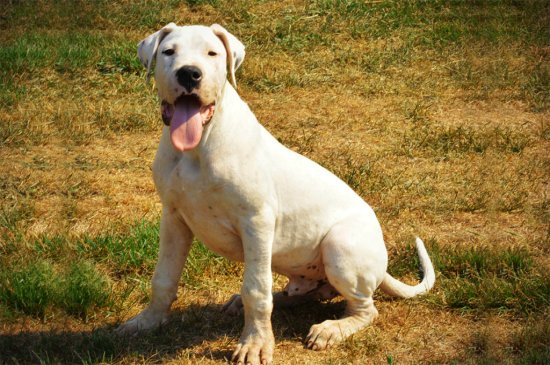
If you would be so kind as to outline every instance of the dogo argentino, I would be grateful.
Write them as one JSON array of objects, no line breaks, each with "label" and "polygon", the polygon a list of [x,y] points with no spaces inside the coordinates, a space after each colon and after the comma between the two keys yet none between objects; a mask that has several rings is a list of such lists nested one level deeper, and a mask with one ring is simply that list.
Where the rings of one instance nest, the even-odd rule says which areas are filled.
[{"label": "dogo argentino", "polygon": [[[338,294],[347,300],[346,314],[339,320],[328,320],[312,326],[305,340],[306,347],[315,350],[325,349],[370,324],[377,314],[372,297],[377,287],[397,297],[409,297],[428,292],[435,282],[434,269],[422,241],[417,238],[416,244],[424,277],[420,284],[411,287],[387,274],[387,254],[380,225],[371,207],[340,179],[314,162],[286,148],[260,125],[246,103],[236,93],[235,72],[245,57],[244,45],[220,25],[204,26],[180,26],[170,23],[139,43],[138,55],[149,74],[156,60],[155,75],[164,127],[153,166],[154,181],[162,202],[159,258],[152,280],[152,299],[147,308],[118,328],[121,333],[131,333],[156,327],[163,323],[176,296],[178,283],[194,237],[198,238],[211,250],[231,260],[244,261],[244,278],[240,295],[234,295],[223,308],[230,313],[238,313],[244,308],[244,328],[232,359],[237,363],[266,364],[273,360],[274,342],[270,318],[274,304],[291,305],[310,299],[330,299]],[[288,277],[289,283],[281,293],[272,294],[272,270]],[[232,83],[227,81],[228,71]]]}]

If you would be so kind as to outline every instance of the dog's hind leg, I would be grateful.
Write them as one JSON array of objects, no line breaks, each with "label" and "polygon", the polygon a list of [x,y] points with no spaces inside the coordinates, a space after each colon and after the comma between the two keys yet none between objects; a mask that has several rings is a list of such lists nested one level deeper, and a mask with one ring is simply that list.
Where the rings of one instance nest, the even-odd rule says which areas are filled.
[{"label": "dog's hind leg", "polygon": [[384,277],[387,264],[387,255],[379,225],[375,223],[367,224],[373,217],[367,216],[350,218],[334,226],[323,240],[321,246],[325,272],[330,283],[347,301],[346,314],[339,320],[328,320],[312,326],[305,340],[306,347],[315,350],[322,350],[342,340],[368,325],[377,317],[378,313],[374,305],[373,296],[374,292]]},{"label": "dog's hind leg", "polygon": [[[273,303],[275,308],[286,308],[295,306],[306,302],[307,301],[314,299],[314,297],[310,295],[303,295],[289,296],[284,294],[284,292],[277,292],[273,294]],[[241,296],[237,294],[233,294],[230,298],[222,307],[222,312],[231,315],[239,315],[243,313],[244,309],[242,301]]]},{"label": "dog's hind leg", "polygon": [[[313,301],[329,300],[338,295],[335,289],[328,283],[319,288],[302,295],[292,295],[290,296],[286,290],[281,291],[273,294],[273,302],[275,309],[284,308],[289,308]],[[238,315],[243,313],[243,306],[241,296],[235,293],[222,307],[222,312],[232,315]]]}]

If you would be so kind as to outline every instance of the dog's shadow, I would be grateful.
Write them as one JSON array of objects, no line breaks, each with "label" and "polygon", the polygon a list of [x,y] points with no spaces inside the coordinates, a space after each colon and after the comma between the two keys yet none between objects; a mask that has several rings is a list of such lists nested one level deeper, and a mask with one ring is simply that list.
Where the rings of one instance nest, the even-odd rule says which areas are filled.
[{"label": "dog's shadow", "polygon": [[[116,325],[107,325],[87,331],[56,330],[46,331],[23,330],[17,333],[0,336],[0,364],[45,363],[94,363],[115,362],[129,357],[136,361],[161,362],[181,356],[182,352],[188,351],[190,356],[211,358],[224,361],[230,359],[233,348],[236,344],[243,326],[243,316],[229,316],[220,311],[221,305],[216,304],[200,305],[192,304],[182,309],[177,309],[172,312],[168,322],[159,329],[134,336],[120,336],[115,333]],[[302,341],[307,334],[311,325],[327,319],[333,319],[342,315],[344,308],[343,302],[330,302],[326,303],[313,302],[290,308],[275,308],[272,317],[273,328],[276,341],[285,340]]]}]

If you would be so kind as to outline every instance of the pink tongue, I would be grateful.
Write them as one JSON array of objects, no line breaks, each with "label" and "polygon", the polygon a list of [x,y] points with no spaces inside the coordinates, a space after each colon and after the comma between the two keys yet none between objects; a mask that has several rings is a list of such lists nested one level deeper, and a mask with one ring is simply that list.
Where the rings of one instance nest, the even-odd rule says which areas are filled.
[{"label": "pink tongue", "polygon": [[200,112],[200,104],[194,97],[184,97],[176,100],[174,113],[170,123],[170,133],[173,146],[180,151],[185,151],[193,149],[199,144],[203,130],[202,119]]}]

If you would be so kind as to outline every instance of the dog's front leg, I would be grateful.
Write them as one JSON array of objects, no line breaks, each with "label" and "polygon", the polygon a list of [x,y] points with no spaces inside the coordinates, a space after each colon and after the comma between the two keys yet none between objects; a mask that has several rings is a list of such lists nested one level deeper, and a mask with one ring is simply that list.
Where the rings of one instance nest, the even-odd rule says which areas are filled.
[{"label": "dog's front leg", "polygon": [[266,212],[247,219],[242,224],[242,242],[244,253],[245,269],[241,296],[244,309],[245,325],[237,347],[233,355],[233,361],[238,363],[255,365],[271,363],[274,349],[274,338],[271,325],[271,313],[273,308],[271,262],[275,220],[272,214]]},{"label": "dog's front leg", "polygon": [[178,283],[193,240],[193,234],[180,216],[173,210],[164,207],[162,214],[160,228],[160,242],[159,257],[152,280],[152,296],[150,304],[139,314],[126,322],[119,327],[117,332],[123,334],[133,334],[141,330],[146,330],[155,328],[165,322],[172,303],[176,298]]}]

